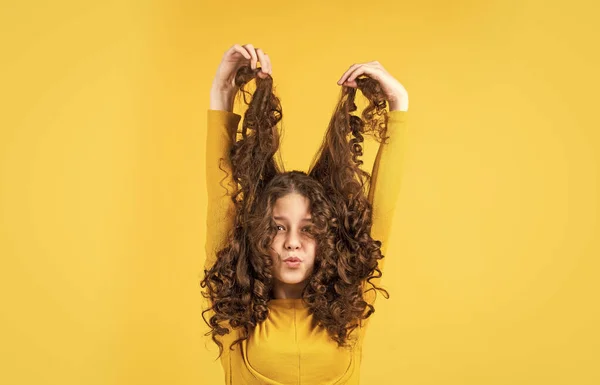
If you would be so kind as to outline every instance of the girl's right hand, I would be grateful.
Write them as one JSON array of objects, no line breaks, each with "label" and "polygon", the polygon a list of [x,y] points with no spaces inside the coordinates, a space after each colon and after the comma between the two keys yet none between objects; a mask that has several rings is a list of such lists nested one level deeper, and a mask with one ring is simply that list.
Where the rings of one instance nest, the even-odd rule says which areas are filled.
[{"label": "girl's right hand", "polygon": [[271,62],[268,56],[259,48],[254,48],[252,44],[246,44],[242,46],[235,44],[226,51],[219,66],[215,77],[213,81],[213,90],[219,92],[233,92],[236,88],[234,81],[237,70],[242,66],[250,64],[252,69],[256,69],[259,62],[261,65],[261,70],[257,75],[263,79],[272,74]]}]

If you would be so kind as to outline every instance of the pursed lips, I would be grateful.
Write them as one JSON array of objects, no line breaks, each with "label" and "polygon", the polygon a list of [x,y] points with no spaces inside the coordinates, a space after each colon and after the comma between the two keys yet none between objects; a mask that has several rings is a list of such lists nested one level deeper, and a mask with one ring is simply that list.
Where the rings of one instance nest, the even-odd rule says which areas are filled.
[{"label": "pursed lips", "polygon": [[289,257],[285,259],[284,258],[284,262],[301,262],[302,260],[300,258],[296,257]]}]

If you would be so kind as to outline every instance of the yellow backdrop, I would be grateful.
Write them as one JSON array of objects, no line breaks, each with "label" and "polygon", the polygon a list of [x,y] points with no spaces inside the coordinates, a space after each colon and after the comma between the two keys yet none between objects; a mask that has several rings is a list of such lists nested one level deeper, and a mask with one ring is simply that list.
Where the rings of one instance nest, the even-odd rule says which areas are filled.
[{"label": "yellow backdrop", "polygon": [[[235,43],[251,43],[268,53],[284,111],[282,155],[287,168],[305,170],[317,149],[339,95],[338,77],[353,63],[377,60],[405,86],[410,96],[408,141],[403,186],[383,282],[392,299],[380,298],[367,338],[362,369],[362,384],[599,384],[600,324],[598,271],[600,252],[599,203],[598,6],[594,1],[303,1],[167,1],[7,2],[0,4],[0,35],[2,40],[0,138],[0,384],[122,385],[221,384],[223,374],[200,314],[199,280],[202,274],[205,219],[204,147],[210,83],[224,51]],[[375,146],[367,144],[365,163],[372,164]]]}]

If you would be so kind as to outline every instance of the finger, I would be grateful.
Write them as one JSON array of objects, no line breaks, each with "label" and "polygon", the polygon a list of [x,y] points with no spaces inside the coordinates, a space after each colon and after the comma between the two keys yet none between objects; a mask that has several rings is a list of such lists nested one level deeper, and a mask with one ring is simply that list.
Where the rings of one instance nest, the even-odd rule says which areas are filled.
[{"label": "finger", "polygon": [[363,64],[357,64],[353,66],[345,73],[345,74],[341,80],[340,85],[350,85],[354,86],[354,84],[351,80],[350,77],[355,74],[359,71],[361,71],[361,68],[365,65]]},{"label": "finger", "polygon": [[378,78],[377,68],[374,67],[369,65],[361,65],[361,66],[357,68],[350,74],[346,80],[347,83],[355,82],[353,81],[359,76],[363,74],[371,75],[371,76],[377,80]]},{"label": "finger", "polygon": [[251,68],[254,69],[256,68],[258,59],[254,48],[252,44],[245,44],[243,47],[246,49],[251,56]]},{"label": "finger", "polygon": [[270,74],[272,74],[272,65],[270,59],[270,57],[266,54],[265,53],[266,62],[267,60],[268,72]]},{"label": "finger", "polygon": [[268,64],[264,53],[262,49],[258,48],[256,50],[260,64],[261,64],[261,71],[266,74],[267,72],[268,74]]},{"label": "finger", "polygon": [[237,44],[236,43],[229,51],[230,53],[237,52],[241,54],[242,56],[248,60],[251,60],[251,55],[244,48]]},{"label": "finger", "polygon": [[349,67],[349,68],[342,76],[338,81],[338,84],[343,84],[346,79],[353,70],[357,68],[360,64],[353,64],[353,65]]}]

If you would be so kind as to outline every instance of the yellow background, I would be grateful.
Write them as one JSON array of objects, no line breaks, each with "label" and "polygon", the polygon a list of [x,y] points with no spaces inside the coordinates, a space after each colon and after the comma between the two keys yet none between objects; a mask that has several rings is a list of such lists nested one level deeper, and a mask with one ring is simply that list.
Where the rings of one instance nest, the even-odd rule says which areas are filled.
[{"label": "yellow background", "polygon": [[[251,43],[270,54],[276,87],[284,108],[282,155],[288,169],[306,169],[321,140],[339,94],[338,79],[351,64],[377,60],[406,87],[410,96],[408,142],[401,195],[383,283],[392,295],[387,301],[380,297],[364,350],[361,384],[600,384],[599,225],[598,9],[595,1],[303,1],[168,1],[147,2],[3,2],[1,6],[0,117],[0,384],[221,384],[222,371],[200,315],[199,280],[202,272],[205,223],[204,147],[210,84],[223,53],[234,43]],[[366,145],[366,165],[373,160],[375,146]]]}]

